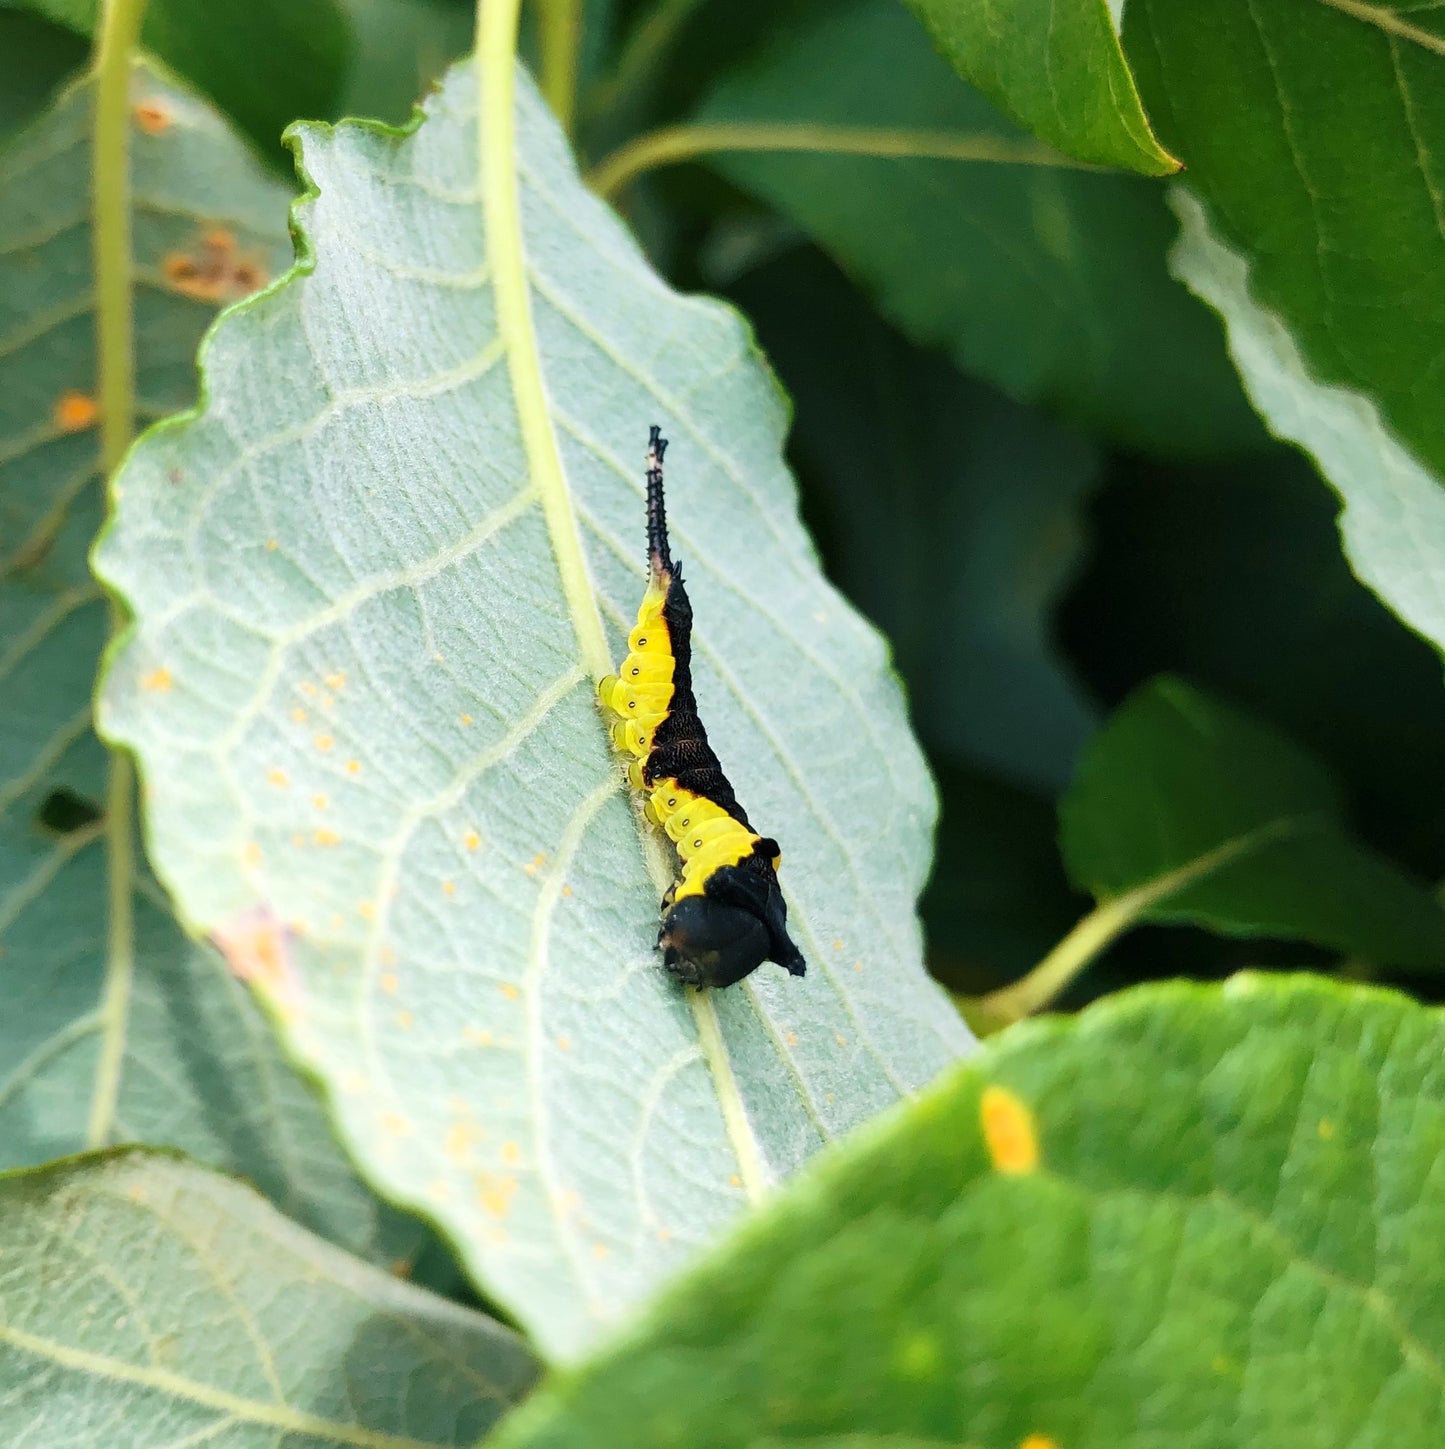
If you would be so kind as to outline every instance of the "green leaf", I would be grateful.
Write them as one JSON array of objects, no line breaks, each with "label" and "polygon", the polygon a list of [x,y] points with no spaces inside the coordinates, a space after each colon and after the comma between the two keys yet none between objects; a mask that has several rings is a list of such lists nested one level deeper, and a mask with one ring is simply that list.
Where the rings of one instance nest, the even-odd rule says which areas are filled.
[{"label": "green leaf", "polygon": [[9,139],[9,135],[34,117],[64,80],[84,65],[88,53],[84,43],[70,32],[31,15],[0,9],[0,142]]},{"label": "green leaf", "polygon": [[1253,301],[1284,322],[1310,376],[1353,389],[1375,405],[1389,430],[1438,477],[1445,476],[1445,413],[1435,401],[1445,323],[1445,239],[1438,158],[1445,150],[1440,23],[1422,7],[1337,0],[1138,0],[1128,6],[1124,35],[1146,105],[1165,144],[1186,163],[1189,188],[1204,202],[1225,246],[1245,258]]},{"label": "green leaf", "polygon": [[874,316],[856,292],[811,250],[786,257],[735,286],[796,406],[789,447],[813,485],[809,498],[821,519],[830,575],[889,638],[907,687],[915,724],[930,752],[999,772],[1054,794],[1067,783],[1076,752],[1093,726],[1093,705],[1053,648],[1050,612],[1075,573],[1083,548],[1082,508],[1098,477],[1098,453],[1087,441],[1048,418],[959,375],[946,361],[910,346]]},{"label": "green leaf", "polygon": [[495,1449],[662,1449],[794,1444],[1008,1449],[1081,1446],[1336,1449],[1385,1444],[1426,1449],[1440,1420],[1445,1337],[1437,1274],[1445,1187],[1436,1165],[1445,1146],[1445,1022],[1394,993],[1345,989],[1314,980],[1240,976],[1219,990],[1174,984],[1119,996],[1082,1014],[1015,1029],[877,1130],[835,1155],[662,1301],[635,1332],[579,1371],[554,1378],[497,1433]]},{"label": "green leaf", "polygon": [[1337,789],[1315,760],[1276,732],[1166,676],[1135,692],[1085,750],[1073,785],[1060,806],[1061,846],[1073,882],[1128,919],[1195,923],[1224,933],[1306,940],[1392,965],[1437,970],[1445,966],[1445,910],[1395,866],[1351,839]]},{"label": "green leaf", "polygon": [[[148,0],[142,39],[147,48],[212,99],[267,152],[274,152],[284,127],[297,118],[333,116],[350,46],[347,23],[336,0],[180,0]],[[100,0],[0,0],[0,4],[29,10],[88,38],[94,31]]]},{"label": "green leaf", "polygon": [[1250,260],[1224,241],[1197,200],[1180,189],[1172,199],[1184,225],[1171,263],[1179,277],[1220,312],[1227,324],[1231,353],[1256,405],[1277,434],[1306,448],[1345,503],[1340,522],[1345,551],[1355,573],[1409,626],[1440,648],[1445,648],[1445,497],[1439,472],[1424,464],[1395,438],[1371,394],[1324,383],[1301,351],[1299,338],[1279,317],[1256,301]]},{"label": "green leaf", "polygon": [[6,1443],[106,1449],[125,1444],[205,1444],[228,1449],[275,1443],[398,1449],[470,1445],[529,1389],[537,1368],[520,1340],[494,1322],[361,1263],[293,1225],[249,1188],[169,1155],[134,1150],[75,1159],[37,1171],[0,1176],[0,1383],[0,1435]]},{"label": "green leaf", "polygon": [[[1020,401],[1045,404],[1130,447],[1167,456],[1220,456],[1257,446],[1263,435],[1230,370],[1216,322],[1167,275],[1163,259],[1175,229],[1157,186],[1137,178],[1084,172],[1060,166],[829,154],[818,152],[720,153],[708,163],[797,222],[874,296],[881,311],[917,343],[944,347],[963,371],[984,377]],[[893,0],[853,0],[774,45],[717,89],[694,119],[703,123],[792,123],[881,128],[898,134],[975,137],[1017,146],[1022,134],[953,73],[912,18]]]},{"label": "green leaf", "polygon": [[433,82],[471,46],[474,21],[473,8],[445,0],[342,0],[345,15],[354,36],[353,55],[337,110],[342,115],[374,118],[402,125]]},{"label": "green leaf", "polygon": [[[217,938],[266,995],[294,1053],[328,1085],[344,1135],[371,1182],[442,1224],[489,1295],[509,1306],[551,1354],[573,1352],[817,1148],[916,1088],[970,1044],[949,1003],[923,973],[914,904],[927,866],[934,796],[878,638],[821,578],[779,456],[785,406],[735,313],[663,287],[611,213],[582,189],[556,127],[525,77],[492,54],[481,108],[472,69],[454,71],[412,135],[356,124],[302,130],[300,162],[315,191],[298,212],[303,274],[229,313],[203,350],[204,408],[142,440],[122,473],[116,521],[96,564],[135,615],[103,690],[104,731],[136,752],[146,781],[152,857],[188,922]],[[613,666],[644,586],[642,452],[650,422],[669,436],[669,514],[696,610],[695,675],[708,728],[753,819],[782,840],[784,887],[810,974],[798,982],[770,966],[727,993],[685,997],[658,966],[656,909],[668,867],[627,798],[594,701],[593,676]]]},{"label": "green leaf", "polygon": [[1179,170],[1179,163],[1160,147],[1149,126],[1105,0],[906,0],[954,67],[1014,120],[1060,150],[1089,161],[1158,176]]},{"label": "green leaf", "polygon": [[1351,819],[1363,833],[1433,880],[1445,861],[1445,816],[1436,803],[1445,796],[1445,705],[1440,656],[1354,578],[1340,548],[1336,500],[1302,452],[1282,446],[1247,462],[1167,471],[1143,461],[1116,462],[1090,511],[1090,558],[1059,623],[1067,655],[1102,696],[1115,704],[1141,680],[1167,669],[1280,729],[1325,762],[1351,802]]},{"label": "green leaf", "polygon": [[[388,1260],[414,1251],[421,1229],[383,1208],[347,1169],[317,1100],[288,1067],[254,1003],[212,950],[184,939],[141,862],[134,862],[135,976],[130,982],[107,961],[106,845],[95,817],[104,793],[105,754],[90,729],[91,695],[106,628],[105,609],[85,559],[99,521],[90,255],[90,91],[79,84],[0,157],[6,205],[0,213],[0,685],[0,1166],[21,1166],[120,1139],[170,1144],[247,1175],[293,1215],[351,1248]],[[234,133],[198,98],[141,66],[133,93],[150,126],[133,134],[139,390],[147,416],[175,410],[195,396],[191,357],[219,302],[284,264],[287,190],[261,171]],[[46,825],[64,803],[77,818],[62,832]]]}]

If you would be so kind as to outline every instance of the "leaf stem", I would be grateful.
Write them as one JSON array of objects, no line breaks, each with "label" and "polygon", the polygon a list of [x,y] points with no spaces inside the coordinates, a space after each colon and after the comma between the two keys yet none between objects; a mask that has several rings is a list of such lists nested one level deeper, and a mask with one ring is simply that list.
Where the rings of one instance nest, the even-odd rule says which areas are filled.
[{"label": "leaf stem", "polygon": [[[135,366],[132,303],[132,257],[130,203],[130,84],[133,55],[139,40],[147,0],[104,0],[96,32],[94,70],[92,176],[92,237],[96,306],[96,341],[102,470],[111,482],[133,436],[135,420]],[[133,908],[134,848],[134,770],[130,755],[113,748],[109,754],[105,809],[107,856],[107,947],[105,985],[100,1011],[101,1043],[86,1135],[89,1148],[104,1146],[111,1132],[119,1090],[135,964]],[[112,638],[125,623],[120,605],[111,601]]]},{"label": "leaf stem", "polygon": [[540,56],[540,88],[549,106],[569,136],[574,132],[579,53],[582,35],[582,0],[538,0],[537,9]]},{"label": "leaf stem", "polygon": [[982,1018],[1002,1022],[1015,1022],[1050,1005],[1096,956],[1155,905],[1214,872],[1231,861],[1301,827],[1300,817],[1282,817],[1228,840],[1170,872],[1096,906],[1074,926],[1027,975],[1007,987],[977,998],[974,1007]]},{"label": "leaf stem", "polygon": [[718,152],[741,151],[774,151],[890,158],[932,159],[1046,166],[1088,170],[1102,169],[1062,155],[1032,140],[1014,140],[985,133],[971,134],[924,130],[836,126],[810,123],[764,122],[756,123],[697,123],[664,127],[633,138],[606,157],[587,174],[588,185],[603,198],[614,195],[647,170]]},{"label": "leaf stem", "polygon": [[551,420],[530,302],[516,160],[515,107],[515,62],[520,0],[477,0],[477,67],[481,94],[479,152],[482,207],[499,336],[505,351],[529,473],[538,491],[583,665],[599,680],[613,665],[579,537],[578,527]]}]

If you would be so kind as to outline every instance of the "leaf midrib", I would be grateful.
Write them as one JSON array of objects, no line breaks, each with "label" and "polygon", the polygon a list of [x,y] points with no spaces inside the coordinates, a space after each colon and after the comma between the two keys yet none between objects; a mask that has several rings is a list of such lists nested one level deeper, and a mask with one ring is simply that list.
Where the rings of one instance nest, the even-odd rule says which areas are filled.
[{"label": "leaf midrib", "polygon": [[[478,0],[476,60],[480,93],[478,112],[481,209],[500,340],[506,356],[530,479],[539,494],[581,661],[597,681],[610,672],[612,661],[552,423],[532,315],[522,225],[515,125],[515,73],[520,0]],[[766,1192],[761,1148],[749,1120],[710,995],[691,989],[687,995],[742,1182],[751,1201],[759,1201]],[[639,819],[637,826],[646,867],[656,890],[664,891],[672,874],[662,845]]]}]

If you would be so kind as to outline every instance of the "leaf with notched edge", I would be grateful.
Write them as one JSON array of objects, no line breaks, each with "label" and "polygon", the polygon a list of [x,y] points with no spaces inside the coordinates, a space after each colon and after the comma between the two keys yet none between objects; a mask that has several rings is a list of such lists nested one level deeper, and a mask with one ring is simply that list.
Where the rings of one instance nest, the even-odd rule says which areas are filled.
[{"label": "leaf with notched edge", "polygon": [[[148,787],[151,854],[185,917],[252,971],[295,1054],[327,1084],[345,1137],[371,1182],[440,1222],[483,1285],[553,1354],[574,1353],[814,1150],[919,1086],[970,1045],[954,1010],[922,971],[914,903],[926,869],[934,796],[878,639],[822,580],[779,458],[784,405],[734,313],[666,289],[611,214],[581,188],[557,129],[523,75],[517,78],[515,155],[505,126],[480,124],[476,76],[456,69],[408,135],[360,124],[301,129],[301,166],[316,190],[297,212],[302,274],[233,311],[204,349],[204,406],[142,440],[122,473],[120,507],[96,564],[135,615],[103,690],[105,732],[135,751]],[[769,966],[735,990],[690,1000],[662,973],[655,952],[658,891],[594,701],[593,678],[616,660],[643,586],[642,452],[650,422],[669,435],[669,516],[696,610],[695,667],[702,714],[752,819],[781,840],[792,925],[811,969],[800,982]],[[142,687],[161,668],[172,688]]]}]

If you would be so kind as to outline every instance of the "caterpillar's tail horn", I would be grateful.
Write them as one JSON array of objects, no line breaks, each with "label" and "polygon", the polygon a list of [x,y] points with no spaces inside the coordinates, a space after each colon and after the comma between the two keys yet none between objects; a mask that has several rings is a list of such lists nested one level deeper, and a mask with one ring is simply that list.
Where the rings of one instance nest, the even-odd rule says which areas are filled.
[{"label": "caterpillar's tail horn", "polygon": [[654,578],[672,574],[674,567],[670,552],[664,500],[663,459],[669,441],[662,437],[658,426],[654,425],[650,427],[649,443],[646,462],[649,561]]}]

